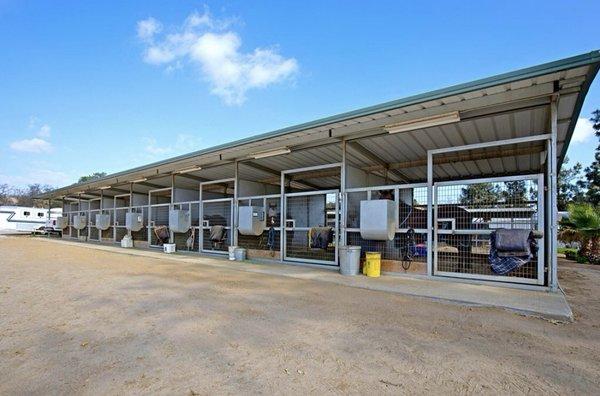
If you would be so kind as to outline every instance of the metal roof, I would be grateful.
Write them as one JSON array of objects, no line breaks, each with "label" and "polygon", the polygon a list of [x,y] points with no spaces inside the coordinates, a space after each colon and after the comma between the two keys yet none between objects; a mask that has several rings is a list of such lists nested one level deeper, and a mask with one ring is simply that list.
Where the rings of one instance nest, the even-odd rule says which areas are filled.
[{"label": "metal roof", "polygon": [[[275,175],[278,171],[319,164],[337,162],[341,159],[340,139],[355,139],[358,144],[346,156],[351,165],[382,173],[375,160],[398,167],[393,172],[392,179],[409,181],[422,180],[426,169],[418,163],[429,149],[542,133],[546,129],[548,98],[554,93],[560,93],[559,112],[559,160],[563,159],[587,91],[600,66],[600,50],[475,81],[379,104],[258,135],[120,172],[95,180],[63,187],[39,196],[39,198],[53,198],[107,185],[124,184],[140,178],[156,178],[151,184],[161,184],[159,179],[174,171],[199,164],[204,168],[187,176],[191,185],[201,178],[211,180],[233,176],[232,160],[250,159],[253,153],[280,147],[295,147],[291,154],[255,160],[240,168],[240,176],[252,180],[261,180]],[[501,169],[507,173],[527,170],[539,165],[539,156],[522,154],[511,159],[467,161],[461,164],[445,164],[439,167],[437,178],[463,177],[472,174],[486,174],[485,170]],[[391,135],[381,129],[386,124],[440,113],[450,110],[461,110],[461,122],[432,128]],[[141,193],[152,187],[135,184],[135,188]],[[407,167],[401,164],[411,164],[415,166]]]}]

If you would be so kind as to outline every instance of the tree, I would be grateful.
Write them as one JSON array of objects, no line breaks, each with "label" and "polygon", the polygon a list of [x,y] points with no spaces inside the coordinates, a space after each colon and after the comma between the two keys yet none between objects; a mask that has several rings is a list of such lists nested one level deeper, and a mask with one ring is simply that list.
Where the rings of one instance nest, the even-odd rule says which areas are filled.
[{"label": "tree", "polygon": [[505,182],[505,189],[501,191],[501,195],[506,203],[511,205],[518,206],[523,204],[528,201],[527,196],[528,193],[525,181],[521,180],[516,181]]},{"label": "tree", "polygon": [[0,184],[0,205],[7,205],[9,204],[9,200],[11,193],[11,189],[8,184]]},{"label": "tree", "polygon": [[81,176],[78,181],[78,183],[86,182],[101,178],[106,176],[108,174],[105,172],[95,172],[89,175]]},{"label": "tree", "polygon": [[[595,159],[590,166],[586,167],[585,172],[585,183],[584,183],[586,190],[586,201],[594,205],[600,205],[600,145],[596,148]],[[592,121],[596,136],[600,138],[600,108],[591,113],[593,114],[589,121]]]},{"label": "tree", "polygon": [[558,210],[563,211],[567,209],[569,203],[578,202],[585,202],[584,181],[581,179],[582,175],[582,166],[580,163],[576,163],[573,167],[567,167],[569,160],[567,156],[563,163],[563,165],[559,173],[557,181],[558,190],[557,195]]},{"label": "tree", "polygon": [[580,243],[579,255],[585,257],[592,263],[596,263],[600,262],[600,207],[592,205],[588,203],[581,203],[577,204],[569,204],[568,208],[569,214],[568,218],[561,219],[560,226],[559,239],[566,242],[572,242],[576,241]]},{"label": "tree", "polygon": [[460,203],[466,205],[480,205],[485,204],[489,205],[498,202],[502,195],[498,186],[492,183],[479,183],[475,184],[470,184],[462,188],[461,195],[459,198]]},{"label": "tree", "polygon": [[53,189],[50,185],[32,184],[27,187],[23,189],[18,189],[14,190],[13,194],[16,199],[19,206],[30,206],[30,207],[43,205],[43,202],[38,201],[34,200],[35,197],[41,194],[49,191]]}]

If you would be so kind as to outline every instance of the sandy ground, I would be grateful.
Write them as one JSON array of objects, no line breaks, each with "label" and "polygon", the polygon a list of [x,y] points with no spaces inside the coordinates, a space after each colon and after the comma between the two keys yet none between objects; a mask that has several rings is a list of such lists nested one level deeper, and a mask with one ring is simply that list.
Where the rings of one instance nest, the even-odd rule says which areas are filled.
[{"label": "sandy ground", "polygon": [[571,324],[556,324],[495,309],[463,307],[385,293],[309,281],[247,273],[52,244],[27,237],[0,237],[0,394],[116,394],[161,393],[165,394],[314,393],[506,393],[597,394],[600,382],[600,271],[577,265],[566,266],[559,272],[577,320]]}]

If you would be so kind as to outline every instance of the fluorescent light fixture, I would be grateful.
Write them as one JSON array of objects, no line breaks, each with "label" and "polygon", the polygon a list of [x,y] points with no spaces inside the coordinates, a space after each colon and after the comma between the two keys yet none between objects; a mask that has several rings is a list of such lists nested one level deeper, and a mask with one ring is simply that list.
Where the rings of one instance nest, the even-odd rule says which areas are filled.
[{"label": "fluorescent light fixture", "polygon": [[287,154],[288,154],[292,151],[289,148],[286,147],[282,148],[261,152],[250,155],[255,159],[258,159],[263,158],[280,155]]},{"label": "fluorescent light fixture", "polygon": [[104,186],[99,188],[101,190],[106,190],[111,188],[111,186]]},{"label": "fluorescent light fixture", "polygon": [[460,115],[458,111],[447,113],[400,122],[398,123],[387,125],[384,127],[390,134],[415,130],[457,122],[460,122]]},{"label": "fluorescent light fixture", "polygon": [[138,183],[143,182],[147,180],[147,178],[139,178],[141,179],[132,180],[131,183]]},{"label": "fluorescent light fixture", "polygon": [[202,169],[200,166],[195,166],[181,170],[176,171],[173,173],[179,174],[183,174],[195,171],[198,171]]}]

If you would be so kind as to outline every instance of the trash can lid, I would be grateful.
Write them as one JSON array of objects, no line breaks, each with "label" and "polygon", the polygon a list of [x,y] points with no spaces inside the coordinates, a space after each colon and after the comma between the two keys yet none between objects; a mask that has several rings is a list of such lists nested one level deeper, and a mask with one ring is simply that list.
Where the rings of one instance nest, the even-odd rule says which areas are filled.
[{"label": "trash can lid", "polygon": [[340,249],[349,250],[360,250],[361,248],[361,246],[347,245],[344,245],[340,246]]}]

